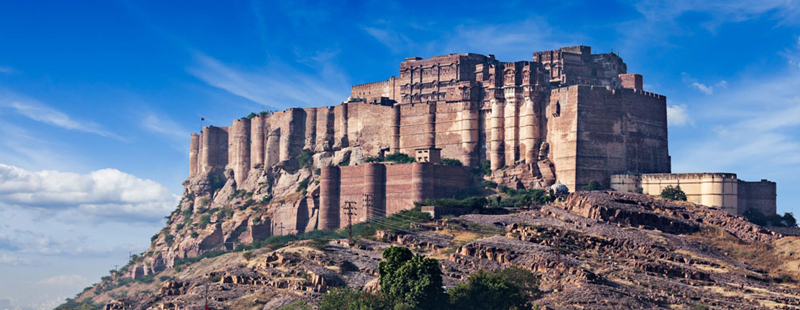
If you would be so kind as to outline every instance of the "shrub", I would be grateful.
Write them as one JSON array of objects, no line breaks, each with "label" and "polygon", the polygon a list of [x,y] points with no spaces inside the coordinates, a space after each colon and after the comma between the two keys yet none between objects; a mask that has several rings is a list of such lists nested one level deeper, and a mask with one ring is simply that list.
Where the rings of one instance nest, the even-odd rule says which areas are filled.
[{"label": "shrub", "polygon": [[335,288],[327,292],[320,300],[318,307],[319,310],[350,310],[373,309],[389,309],[389,306],[379,295],[373,294],[349,287],[348,285],[343,287]]},{"label": "shrub", "polygon": [[174,236],[170,234],[166,234],[164,239],[167,244],[170,245],[174,242],[175,237]]},{"label": "shrub", "polygon": [[303,191],[306,189],[307,189],[309,183],[309,179],[304,179],[298,183],[297,191]]},{"label": "shrub", "polygon": [[384,250],[383,255],[384,261],[380,262],[378,266],[381,290],[387,300],[395,304],[402,303],[414,308],[425,309],[438,308],[438,306],[446,303],[447,296],[442,289],[442,271],[437,260],[414,254],[407,248],[393,246]]},{"label": "shrub", "polygon": [[582,190],[587,191],[597,191],[602,189],[600,183],[595,180],[591,180],[586,186],[582,187]]},{"label": "shrub", "polygon": [[216,175],[211,178],[210,183],[212,190],[212,192],[217,190],[221,188],[225,185],[226,180],[219,175]]},{"label": "shrub", "polygon": [[262,197],[261,202],[260,202],[262,205],[267,204],[272,200],[272,195],[268,195],[270,194],[267,195]]},{"label": "shrub", "polygon": [[481,270],[470,276],[465,283],[460,284],[448,291],[452,308],[461,310],[494,309],[500,310],[513,309],[530,309],[529,300],[538,294],[538,278],[529,271],[521,268],[512,267],[490,272]]},{"label": "shrub", "polygon": [[345,160],[347,161],[343,161],[338,164],[338,166],[344,167],[345,166],[349,166],[350,162],[349,160]]},{"label": "shrub", "polygon": [[297,155],[295,159],[297,160],[298,166],[300,168],[308,168],[310,169],[313,164],[313,153],[307,150],[303,150],[300,154]]},{"label": "shrub", "polygon": [[174,279],[174,277],[163,275],[159,277],[159,280],[163,282],[169,281]]},{"label": "shrub", "polygon": [[482,183],[485,188],[490,188],[494,189],[498,187],[498,184],[492,181],[486,180],[482,181]]},{"label": "shrub", "polygon": [[192,238],[196,238],[200,235],[196,232],[192,232],[191,235]]},{"label": "shrub", "polygon": [[247,191],[242,189],[237,189],[239,190],[235,190],[229,197],[229,199],[232,199],[240,197],[244,197],[247,193]]},{"label": "shrub", "polygon": [[203,229],[209,224],[210,224],[210,220],[211,214],[206,214],[202,216],[200,220],[200,228]]},{"label": "shrub", "polygon": [[434,206],[446,208],[460,208],[469,210],[469,212],[478,212],[487,206],[488,202],[485,197],[471,197],[460,200],[448,198],[434,199],[428,199],[423,202],[414,202],[415,207],[426,206]]},{"label": "shrub", "polygon": [[257,114],[252,112],[251,113],[244,117],[241,118],[243,119],[251,119],[257,116]]},{"label": "shrub", "polygon": [[673,187],[670,185],[663,189],[661,193],[661,197],[666,199],[680,201],[686,201],[687,199],[685,192],[679,187],[681,186]]},{"label": "shrub", "polygon": [[252,258],[253,254],[251,251],[246,251],[242,253],[243,258],[244,258],[249,261]]},{"label": "shrub", "polygon": [[462,164],[460,160],[449,158],[445,158],[441,159],[441,164],[444,165],[462,166]]},{"label": "shrub", "polygon": [[385,156],[384,161],[397,163],[398,164],[404,164],[411,163],[415,162],[415,159],[404,153],[397,152]]}]

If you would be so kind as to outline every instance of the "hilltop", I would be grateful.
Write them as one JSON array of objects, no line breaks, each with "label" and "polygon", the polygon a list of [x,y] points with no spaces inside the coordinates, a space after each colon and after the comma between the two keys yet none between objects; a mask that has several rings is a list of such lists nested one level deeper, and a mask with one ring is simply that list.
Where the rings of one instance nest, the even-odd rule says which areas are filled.
[{"label": "hilltop", "polygon": [[[627,309],[650,308],[679,309],[800,309],[800,289],[795,279],[800,279],[800,238],[783,236],[723,211],[687,202],[674,202],[639,194],[612,192],[574,192],[561,202],[506,209],[507,214],[469,214],[452,218],[432,220],[419,211],[406,211],[382,220],[356,226],[357,243],[349,245],[342,232],[311,232],[306,235],[274,237],[237,251],[206,252],[198,258],[177,260],[172,267],[133,281],[121,276],[108,278],[79,295],[77,299],[107,304],[106,309],[147,309],[202,308],[202,300],[207,288],[210,305],[216,309],[273,309],[285,306],[313,305],[328,289],[345,285],[369,290],[376,287],[378,266],[382,250],[392,245],[409,247],[419,254],[438,259],[443,271],[445,285],[456,285],[478,270],[494,270],[511,266],[527,269],[539,276],[541,293],[533,302],[546,309],[590,308],[597,309]],[[242,211],[236,210],[225,222],[236,221]],[[495,208],[489,208],[492,213],[504,213]]]}]

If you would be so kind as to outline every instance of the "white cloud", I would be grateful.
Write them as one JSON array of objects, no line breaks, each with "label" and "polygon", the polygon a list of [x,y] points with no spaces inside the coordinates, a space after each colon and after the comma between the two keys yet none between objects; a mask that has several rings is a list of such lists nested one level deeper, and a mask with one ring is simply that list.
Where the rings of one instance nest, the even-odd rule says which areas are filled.
[{"label": "white cloud", "polygon": [[712,86],[707,85],[699,82],[689,74],[683,71],[682,76],[682,80],[689,85],[689,87],[693,88],[707,95],[713,95],[716,87],[716,89],[723,89],[727,88],[728,81],[722,80]]},{"label": "white cloud", "polygon": [[682,126],[693,123],[693,122],[688,113],[687,105],[680,104],[676,105],[667,105],[667,113],[668,125],[675,126]]},{"label": "white cloud", "polygon": [[13,256],[5,254],[1,254],[3,255],[0,255],[0,264],[6,264],[14,266],[25,265],[27,265],[31,263],[30,259]]},{"label": "white cloud", "polygon": [[57,276],[49,277],[36,282],[36,284],[42,285],[59,286],[82,286],[90,284],[90,281],[85,277],[81,275],[59,275]]},{"label": "white cloud", "polygon": [[170,141],[173,148],[182,152],[186,152],[188,148],[187,140],[190,136],[190,132],[184,128],[167,116],[149,112],[143,115],[141,125],[147,131],[160,135]]},{"label": "white cloud", "polygon": [[311,72],[304,72],[280,63],[275,63],[265,68],[254,70],[239,70],[201,53],[194,53],[195,64],[187,70],[192,75],[212,86],[219,88],[259,104],[279,109],[285,109],[293,107],[300,107],[330,105],[340,103],[348,97],[350,88],[347,78],[327,59],[309,59],[318,64],[317,68],[309,68]]},{"label": "white cloud", "polygon": [[122,138],[102,128],[102,126],[90,121],[75,120],[67,114],[36,101],[7,91],[0,92],[0,107],[8,108],[32,120],[67,129],[91,133],[110,138],[122,140]]},{"label": "white cloud", "polygon": [[707,95],[712,95],[713,93],[713,87],[711,86],[707,86],[704,84],[697,82],[693,82],[691,85],[690,83],[691,87],[692,87],[703,93],[704,93]]},{"label": "white cloud", "polygon": [[16,70],[11,67],[7,66],[0,66],[0,73],[9,74],[16,72]]},{"label": "white cloud", "polygon": [[153,181],[139,178],[115,169],[102,169],[87,174],[53,171],[32,172],[17,167],[0,164],[0,204],[24,206],[56,211],[72,211],[84,216],[122,221],[156,221],[172,210],[179,199],[170,193],[165,187]]}]

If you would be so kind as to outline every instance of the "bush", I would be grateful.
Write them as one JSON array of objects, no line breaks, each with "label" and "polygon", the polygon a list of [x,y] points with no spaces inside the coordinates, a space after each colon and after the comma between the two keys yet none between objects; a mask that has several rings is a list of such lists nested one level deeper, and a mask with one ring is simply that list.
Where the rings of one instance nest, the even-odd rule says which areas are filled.
[{"label": "bush", "polygon": [[272,199],[272,195],[268,195],[270,194],[267,195],[262,197],[261,202],[259,202],[263,205],[268,204]]},{"label": "bush", "polygon": [[343,287],[335,288],[327,292],[321,299],[318,305],[318,310],[351,310],[374,309],[389,309],[388,304],[380,298],[380,296],[349,287],[348,285]]},{"label": "bush", "polygon": [[495,309],[499,310],[514,309],[530,309],[529,301],[539,293],[538,286],[538,278],[529,271],[521,268],[512,267],[488,273],[482,270],[470,276],[465,283],[460,284],[448,291],[451,303],[451,308],[462,310]]},{"label": "bush", "polygon": [[381,290],[387,300],[395,304],[403,303],[412,308],[425,309],[437,308],[447,302],[447,297],[442,288],[442,271],[437,260],[414,254],[407,248],[393,246],[384,250],[383,255],[384,261],[380,262],[378,266]]},{"label": "bush", "polygon": [[174,242],[175,237],[174,236],[170,234],[166,234],[164,239],[167,244],[170,245]]},{"label": "bush", "polygon": [[462,166],[462,164],[460,160],[449,158],[445,158],[441,159],[441,164],[444,165]]},{"label": "bush", "polygon": [[202,216],[200,220],[200,228],[203,229],[209,224],[210,224],[210,220],[211,214],[206,214]]},{"label": "bush", "polygon": [[482,183],[485,188],[490,188],[494,189],[498,187],[498,184],[492,181],[486,180],[482,181]]},{"label": "bush", "polygon": [[681,186],[673,187],[670,185],[663,189],[661,193],[661,197],[666,199],[680,201],[686,201],[687,199],[686,195],[680,187]]},{"label": "bush", "polygon": [[253,253],[250,251],[246,251],[242,253],[243,258],[244,258],[249,261],[253,256]]},{"label": "bush", "polygon": [[491,174],[491,164],[488,160],[483,162],[478,166],[476,166],[472,167],[472,170],[473,174],[478,175],[490,176]]},{"label": "bush", "polygon": [[493,201],[494,205],[498,207],[502,207],[506,208],[515,207],[515,208],[524,207],[534,204],[542,205],[555,201],[555,197],[548,194],[545,190],[539,189],[525,189],[515,190],[502,185],[497,188],[501,192],[509,196],[505,198],[497,197],[497,200]]},{"label": "bush", "polygon": [[296,160],[299,168],[306,168],[310,169],[313,164],[313,153],[307,150],[303,150],[301,153],[296,156]]},{"label": "bush", "polygon": [[347,166],[349,166],[350,162],[349,160],[345,160],[347,161],[343,161],[338,164],[338,166],[342,167]]},{"label": "bush", "polygon": [[309,183],[309,179],[304,179],[298,183],[297,191],[299,192],[303,191],[307,189]]},{"label": "bush", "polygon": [[602,189],[600,183],[595,180],[591,180],[586,186],[582,187],[582,190],[585,191],[597,191]]},{"label": "bush", "polygon": [[426,206],[434,206],[446,208],[457,208],[466,209],[470,212],[479,212],[488,205],[488,200],[484,197],[471,197],[464,199],[460,200],[448,198],[434,199],[428,199],[423,202],[414,202],[415,207]]},{"label": "bush", "polygon": [[397,163],[398,164],[404,164],[411,163],[415,162],[415,158],[411,157],[406,154],[398,152],[397,152],[385,156],[384,161]]}]

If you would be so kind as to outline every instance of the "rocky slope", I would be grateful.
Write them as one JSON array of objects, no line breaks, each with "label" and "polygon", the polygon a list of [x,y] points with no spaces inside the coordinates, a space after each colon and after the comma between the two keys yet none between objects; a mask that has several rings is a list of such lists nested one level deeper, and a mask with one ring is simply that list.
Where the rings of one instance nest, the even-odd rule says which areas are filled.
[{"label": "rocky slope", "polygon": [[[551,205],[534,206],[499,215],[475,214],[399,227],[397,222],[375,222],[375,228],[388,228],[350,246],[343,240],[309,240],[239,252],[204,252],[203,242],[173,241],[171,247],[159,236],[150,251],[166,251],[148,256],[129,271],[131,276],[160,258],[163,267],[142,270],[152,274],[119,286],[120,277],[108,279],[82,293],[78,299],[106,303],[106,309],[201,309],[205,295],[214,309],[273,309],[288,305],[314,304],[320,295],[332,287],[346,285],[376,290],[377,268],[382,249],[392,245],[405,245],[419,253],[440,259],[446,285],[456,285],[478,270],[518,266],[540,274],[543,293],[535,302],[546,309],[627,309],[650,308],[679,309],[800,309],[800,288],[794,279],[800,279],[800,237],[785,237],[722,211],[683,202],[670,202],[638,194],[610,192],[579,192]],[[233,224],[251,220],[256,213],[237,209],[232,216],[219,221],[215,226],[207,225],[205,235],[218,234],[224,239]],[[165,259],[171,253],[193,253],[210,256],[201,260]],[[172,215],[170,227],[184,220],[180,215]]]}]

